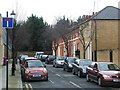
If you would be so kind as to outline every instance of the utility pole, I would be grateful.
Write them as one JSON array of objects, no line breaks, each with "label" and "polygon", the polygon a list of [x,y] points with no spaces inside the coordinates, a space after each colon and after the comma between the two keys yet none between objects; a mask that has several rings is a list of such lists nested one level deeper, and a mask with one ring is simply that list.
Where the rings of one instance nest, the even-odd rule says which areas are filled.
[{"label": "utility pole", "polygon": [[[6,90],[8,90],[8,28],[6,28],[6,47],[7,45],[6,50]],[[8,10],[6,13],[7,19],[8,17]]]},{"label": "utility pole", "polygon": [[14,16],[11,18],[13,18],[13,23],[12,36],[12,59],[13,57],[12,64],[12,74],[11,72],[12,76],[15,76],[15,63],[14,50],[14,28],[15,22],[14,21],[15,21],[13,17],[16,15],[14,12],[15,11],[12,11],[11,16]]}]

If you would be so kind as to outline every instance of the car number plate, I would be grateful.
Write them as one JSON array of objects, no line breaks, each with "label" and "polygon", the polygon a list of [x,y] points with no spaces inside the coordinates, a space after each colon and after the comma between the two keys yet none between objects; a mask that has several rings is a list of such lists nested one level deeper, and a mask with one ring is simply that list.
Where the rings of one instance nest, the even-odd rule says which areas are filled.
[{"label": "car number plate", "polygon": [[33,75],[33,77],[40,77],[42,75]]},{"label": "car number plate", "polygon": [[113,82],[120,82],[120,79],[114,79]]}]

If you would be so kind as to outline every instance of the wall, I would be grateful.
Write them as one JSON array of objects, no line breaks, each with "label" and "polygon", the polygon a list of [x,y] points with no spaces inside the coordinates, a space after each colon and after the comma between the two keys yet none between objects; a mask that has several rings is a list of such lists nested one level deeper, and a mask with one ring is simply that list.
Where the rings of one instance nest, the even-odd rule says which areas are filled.
[{"label": "wall", "polygon": [[[112,56],[113,62],[120,66],[120,62],[118,56],[119,58],[119,54],[118,53],[120,52],[118,48],[119,48],[118,46],[119,42],[118,44],[119,41],[118,32],[119,29],[118,28],[119,25],[117,24],[119,23],[118,20],[97,20],[96,23],[96,27],[97,33],[96,31],[97,35],[96,33],[97,37],[97,61],[108,61],[109,63],[110,59],[110,54],[109,50],[110,52],[110,48],[113,52]],[[92,50],[93,52],[95,49],[95,36],[93,40],[92,47],[93,47]]]}]

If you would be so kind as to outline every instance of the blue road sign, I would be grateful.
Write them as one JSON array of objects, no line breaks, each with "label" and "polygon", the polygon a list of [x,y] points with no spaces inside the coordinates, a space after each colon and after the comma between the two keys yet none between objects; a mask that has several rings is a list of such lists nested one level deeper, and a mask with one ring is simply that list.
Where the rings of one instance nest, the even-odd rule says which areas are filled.
[{"label": "blue road sign", "polygon": [[13,18],[3,17],[2,20],[2,27],[5,28],[13,28]]}]

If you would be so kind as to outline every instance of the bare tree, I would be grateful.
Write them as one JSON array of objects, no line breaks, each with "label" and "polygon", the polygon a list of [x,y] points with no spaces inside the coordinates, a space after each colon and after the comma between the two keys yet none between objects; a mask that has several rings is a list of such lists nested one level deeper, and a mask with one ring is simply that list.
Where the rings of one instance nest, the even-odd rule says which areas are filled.
[{"label": "bare tree", "polygon": [[67,56],[69,56],[68,48],[69,50],[68,45],[69,42],[71,29],[68,29],[71,27],[71,23],[69,19],[67,18],[66,20],[64,15],[62,19],[61,17],[58,21],[57,19],[57,22],[54,28],[58,33],[61,38],[63,39],[65,45],[66,53],[67,51]]},{"label": "bare tree", "polygon": [[93,38],[94,32],[96,30],[92,29],[92,22],[88,20],[89,21],[86,21],[80,24],[79,26],[79,30],[80,38],[79,39],[83,47],[83,58],[86,58],[86,51],[90,45],[91,42]]}]

